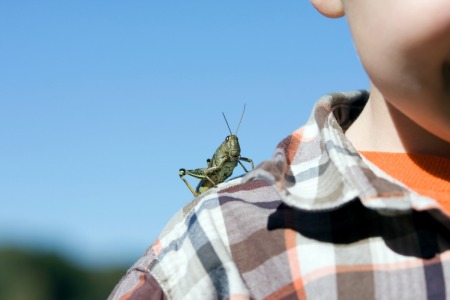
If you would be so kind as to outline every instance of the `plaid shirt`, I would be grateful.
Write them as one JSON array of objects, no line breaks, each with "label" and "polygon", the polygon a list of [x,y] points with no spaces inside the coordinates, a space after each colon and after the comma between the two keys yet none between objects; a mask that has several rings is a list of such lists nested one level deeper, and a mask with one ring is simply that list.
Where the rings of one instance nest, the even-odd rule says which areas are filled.
[{"label": "plaid shirt", "polygon": [[360,299],[450,299],[450,219],[434,200],[417,194],[384,173],[361,156],[343,134],[360,113],[368,98],[367,91],[327,95],[319,100],[307,124],[293,133],[279,144],[272,159],[264,162],[243,177],[229,181],[200,195],[176,215],[141,259],[134,264],[109,297],[112,299]]}]

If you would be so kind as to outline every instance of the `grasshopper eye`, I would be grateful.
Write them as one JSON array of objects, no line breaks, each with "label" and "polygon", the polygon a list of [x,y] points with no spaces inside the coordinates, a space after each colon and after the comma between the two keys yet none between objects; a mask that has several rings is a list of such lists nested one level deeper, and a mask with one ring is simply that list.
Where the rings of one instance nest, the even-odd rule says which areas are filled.
[{"label": "grasshopper eye", "polygon": [[227,136],[226,139],[226,141],[229,141],[229,136]]}]

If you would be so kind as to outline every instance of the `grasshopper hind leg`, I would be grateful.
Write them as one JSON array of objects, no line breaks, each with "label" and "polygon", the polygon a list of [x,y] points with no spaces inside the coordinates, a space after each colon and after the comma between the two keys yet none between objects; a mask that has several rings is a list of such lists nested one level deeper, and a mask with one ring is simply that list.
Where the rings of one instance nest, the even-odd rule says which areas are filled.
[{"label": "grasshopper hind leg", "polygon": [[179,171],[179,175],[180,177],[184,182],[188,188],[193,194],[196,198],[199,194],[200,193],[197,193],[194,189],[184,177],[185,174],[186,176],[186,170],[184,169],[180,169]]}]

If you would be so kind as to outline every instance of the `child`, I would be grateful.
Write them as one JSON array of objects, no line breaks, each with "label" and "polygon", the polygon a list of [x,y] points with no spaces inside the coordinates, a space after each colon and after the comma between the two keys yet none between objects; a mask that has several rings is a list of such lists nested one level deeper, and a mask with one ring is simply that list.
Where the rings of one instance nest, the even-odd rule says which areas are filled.
[{"label": "child", "polygon": [[176,215],[144,256],[133,265],[111,295],[111,299],[394,299],[450,299],[450,70],[450,0],[310,0],[318,11],[329,17],[347,16],[357,50],[371,82],[370,94],[363,91],[328,95],[319,100],[308,123],[280,143],[272,159],[264,162],[246,176],[225,183],[202,194]]}]

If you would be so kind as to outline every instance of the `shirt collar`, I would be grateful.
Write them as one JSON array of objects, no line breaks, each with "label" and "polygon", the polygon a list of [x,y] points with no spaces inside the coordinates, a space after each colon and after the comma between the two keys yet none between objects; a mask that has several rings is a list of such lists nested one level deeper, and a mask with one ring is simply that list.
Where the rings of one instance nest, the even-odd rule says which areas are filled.
[{"label": "shirt collar", "polygon": [[310,117],[306,124],[286,138],[278,145],[272,159],[264,162],[253,172],[249,173],[245,180],[260,178],[275,184],[280,194],[282,201],[289,206],[305,210],[319,210],[336,208],[356,198],[360,199],[363,205],[389,213],[407,211],[411,208],[421,210],[439,207],[434,200],[420,196],[383,172],[362,157],[345,136],[345,132],[358,116],[367,102],[369,94],[366,90],[348,93],[336,93],[322,97],[316,104]]}]

